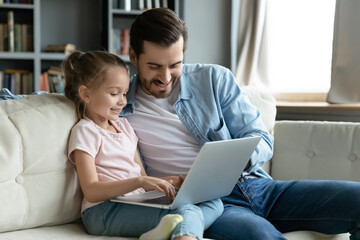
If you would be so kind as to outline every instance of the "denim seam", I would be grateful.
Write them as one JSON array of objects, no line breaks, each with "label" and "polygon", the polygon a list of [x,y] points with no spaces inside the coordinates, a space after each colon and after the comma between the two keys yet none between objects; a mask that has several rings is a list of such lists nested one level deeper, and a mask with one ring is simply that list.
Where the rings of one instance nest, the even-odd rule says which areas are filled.
[{"label": "denim seam", "polygon": [[[257,215],[258,215],[258,214],[251,200],[250,201],[250,197],[243,191],[242,187],[238,185],[239,188],[241,192],[246,199],[252,211]],[[242,177],[245,183],[248,183],[248,179],[244,177]]]},{"label": "denim seam", "polygon": [[[180,226],[179,233],[177,234],[172,234],[171,239],[174,239],[181,236],[187,235],[195,237],[198,239],[198,238],[195,234],[191,233],[186,230],[187,231],[183,231],[183,222],[178,223],[180,224]],[[189,210],[185,211],[183,218],[186,218],[186,215],[188,215],[188,211]]]}]

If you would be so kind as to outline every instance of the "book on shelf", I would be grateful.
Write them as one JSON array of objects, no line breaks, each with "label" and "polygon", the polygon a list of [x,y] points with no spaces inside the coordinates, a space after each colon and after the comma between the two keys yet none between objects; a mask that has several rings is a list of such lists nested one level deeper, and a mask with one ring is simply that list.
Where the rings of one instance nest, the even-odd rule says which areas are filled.
[{"label": "book on shelf", "polygon": [[147,9],[151,9],[152,7],[152,0],[146,0],[146,4],[145,8]]},{"label": "book on shelf", "polygon": [[153,0],[153,8],[160,8],[160,0]]},{"label": "book on shelf", "polygon": [[111,32],[111,47],[110,52],[117,54],[122,54],[120,53],[121,45],[121,30],[116,28],[113,28]]},{"label": "book on shelf", "polygon": [[40,79],[40,91],[43,91],[50,92],[50,89],[48,81],[48,77],[47,72],[43,72],[42,74],[41,72]]},{"label": "book on shelf", "polygon": [[[9,23],[0,23],[0,51],[19,52],[28,52],[33,51],[33,26],[29,24],[19,24],[17,23],[13,24],[15,26],[9,28]],[[11,24],[10,24],[11,27],[13,25]]]},{"label": "book on shelf", "polygon": [[15,23],[14,26],[14,51],[17,52],[21,52],[22,50],[22,44],[21,39],[22,41],[21,32],[21,25],[17,23]]},{"label": "book on shelf", "polygon": [[47,70],[48,73],[54,75],[58,75],[63,76],[63,73],[60,67],[52,66]]},{"label": "book on shelf", "polygon": [[33,84],[33,74],[34,73],[30,72],[29,73],[22,76],[22,80],[21,87],[22,94],[29,94],[33,92],[34,91]]},{"label": "book on shelf", "polygon": [[41,72],[40,81],[40,91],[44,91],[52,93],[59,93],[63,94],[64,92],[65,80],[62,72],[60,68],[56,67],[51,67],[46,71],[42,73]]},{"label": "book on shelf", "polygon": [[[139,10],[144,10],[154,8],[158,8],[163,7],[168,8],[168,1],[166,0],[138,0],[138,5],[137,5]],[[136,9],[136,6],[135,7]]]},{"label": "book on shelf", "polygon": [[45,51],[48,52],[57,52],[62,53],[69,54],[75,51],[76,51],[76,46],[74,44],[68,43],[66,44],[61,44],[47,45]]},{"label": "book on shelf", "polygon": [[5,33],[4,35],[5,28],[5,24],[1,24],[0,22],[0,51],[5,51],[5,42],[4,44],[5,38]]},{"label": "book on shelf", "polygon": [[4,29],[3,34],[4,36],[3,37],[4,51],[8,51],[9,47],[9,37],[8,24],[6,23],[7,24],[3,24],[3,31]]},{"label": "book on shelf", "polygon": [[33,26],[29,24],[21,24],[21,37],[20,35],[21,41],[21,51],[25,52],[29,52],[33,51]]},{"label": "book on shelf", "polygon": [[124,2],[124,10],[127,11],[131,11],[131,0],[123,0]]},{"label": "book on shelf", "polygon": [[64,92],[65,81],[63,77],[64,76],[59,75],[55,75],[51,74],[48,73],[48,78],[51,91],[51,92],[55,93],[59,93],[63,94]]},{"label": "book on shelf", "polygon": [[168,1],[166,0],[161,0],[161,7],[166,8],[168,8]]},{"label": "book on shelf", "polygon": [[129,54],[130,42],[130,29],[123,29],[122,32],[123,32],[122,35],[123,35],[122,42],[121,54],[123,55],[127,55]]},{"label": "book on shelf", "polygon": [[0,71],[0,89],[4,88],[3,87],[3,83],[4,79],[3,81],[4,77],[4,72],[2,71]]},{"label": "book on shelf", "polygon": [[8,31],[8,50],[9,52],[13,52],[15,51],[14,40],[14,12],[12,11],[8,11],[7,14],[8,19],[7,17]]},{"label": "book on shelf", "polygon": [[21,24],[15,23],[14,26],[14,51],[17,52],[27,52],[32,51],[33,47],[33,41],[32,26],[28,24]]},{"label": "book on shelf", "polygon": [[111,41],[110,52],[120,55],[127,55],[129,54],[130,40],[130,29],[119,29],[115,28],[111,30]]},{"label": "book on shelf", "polygon": [[144,0],[138,0],[138,9],[140,10],[144,10],[145,9],[145,5]]},{"label": "book on shelf", "polygon": [[0,84],[2,88],[6,88],[10,90],[12,93],[17,94],[29,94],[34,91],[33,86],[33,74],[30,72],[26,70],[16,69],[5,69],[3,73],[2,72],[1,82]]},{"label": "book on shelf", "polygon": [[113,0],[113,8],[116,9],[121,9],[127,11],[131,11],[132,9],[132,0]]}]

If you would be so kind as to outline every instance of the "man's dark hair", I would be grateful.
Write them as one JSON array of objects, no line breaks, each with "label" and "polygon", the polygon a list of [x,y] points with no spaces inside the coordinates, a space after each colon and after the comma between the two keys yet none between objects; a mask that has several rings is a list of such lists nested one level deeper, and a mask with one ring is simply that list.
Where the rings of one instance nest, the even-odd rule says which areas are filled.
[{"label": "man's dark hair", "polygon": [[183,51],[187,50],[186,49],[187,39],[187,28],[184,22],[177,16],[175,12],[167,8],[155,8],[146,11],[139,15],[133,23],[131,27],[130,34],[130,44],[137,56],[143,53],[143,45],[144,41],[148,41],[162,46],[169,47],[180,39],[181,35],[184,40],[184,44]]}]

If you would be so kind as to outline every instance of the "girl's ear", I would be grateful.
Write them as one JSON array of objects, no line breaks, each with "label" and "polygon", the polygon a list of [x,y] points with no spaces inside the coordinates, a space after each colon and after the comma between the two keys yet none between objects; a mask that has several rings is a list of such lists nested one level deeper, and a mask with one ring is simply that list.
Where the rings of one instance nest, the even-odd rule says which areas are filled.
[{"label": "girl's ear", "polygon": [[79,87],[78,92],[81,99],[84,103],[88,103],[90,102],[89,89],[84,85],[83,85]]},{"label": "girl's ear", "polygon": [[130,45],[129,54],[130,60],[132,64],[132,65],[137,66],[137,57],[135,52],[131,46]]}]

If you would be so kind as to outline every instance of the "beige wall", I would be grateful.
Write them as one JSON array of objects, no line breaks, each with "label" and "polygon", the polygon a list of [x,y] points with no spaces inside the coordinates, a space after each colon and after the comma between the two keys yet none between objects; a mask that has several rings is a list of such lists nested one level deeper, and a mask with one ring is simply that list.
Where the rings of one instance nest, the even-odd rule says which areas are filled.
[{"label": "beige wall", "polygon": [[185,63],[213,63],[222,65],[226,67],[230,68],[230,45],[231,11],[231,0],[183,0],[183,17],[187,25],[189,34],[188,47],[187,51],[185,53]]}]

